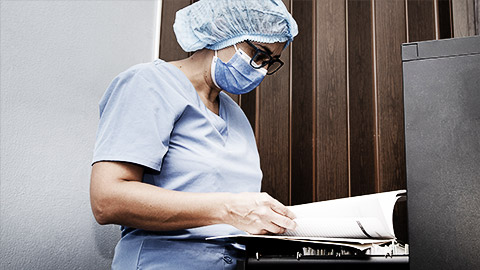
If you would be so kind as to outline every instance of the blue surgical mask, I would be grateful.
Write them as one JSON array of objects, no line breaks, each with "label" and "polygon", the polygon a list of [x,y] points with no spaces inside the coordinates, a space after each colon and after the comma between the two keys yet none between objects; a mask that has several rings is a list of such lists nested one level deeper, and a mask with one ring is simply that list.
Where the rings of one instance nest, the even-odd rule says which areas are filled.
[{"label": "blue surgical mask", "polygon": [[220,60],[217,56],[217,51],[215,51],[211,66],[211,74],[213,82],[217,87],[226,91],[232,94],[238,94],[238,95],[247,93],[251,91],[259,85],[267,74],[267,70],[263,68],[256,69],[250,65],[251,58],[243,51],[234,45],[236,52],[232,58],[226,63]]}]

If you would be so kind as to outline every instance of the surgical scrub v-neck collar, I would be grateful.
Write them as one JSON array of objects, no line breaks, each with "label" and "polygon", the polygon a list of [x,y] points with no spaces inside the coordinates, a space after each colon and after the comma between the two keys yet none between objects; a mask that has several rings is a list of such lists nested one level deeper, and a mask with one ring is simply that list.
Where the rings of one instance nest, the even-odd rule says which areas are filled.
[{"label": "surgical scrub v-neck collar", "polygon": [[187,89],[192,95],[193,99],[204,112],[205,114],[218,131],[224,138],[225,141],[228,137],[228,127],[227,122],[228,124],[227,118],[228,116],[222,106],[225,101],[225,93],[220,92],[218,97],[219,103],[219,114],[217,115],[206,106],[195,89],[193,85],[186,75],[177,67],[167,62],[164,62],[165,65],[171,66],[173,72],[177,73],[177,79],[184,81],[185,85],[188,85]]}]

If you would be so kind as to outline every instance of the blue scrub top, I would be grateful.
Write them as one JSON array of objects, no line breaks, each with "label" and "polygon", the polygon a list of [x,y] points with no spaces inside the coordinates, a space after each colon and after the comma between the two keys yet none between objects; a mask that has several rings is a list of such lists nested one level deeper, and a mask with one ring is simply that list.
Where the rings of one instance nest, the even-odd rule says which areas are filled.
[{"label": "blue scrub top", "polygon": [[[258,152],[253,132],[245,115],[239,106],[226,94],[221,92],[219,96],[219,116],[212,112],[205,106],[191,83],[181,70],[174,66],[161,60],[156,60],[152,62],[136,65],[118,75],[112,82],[100,102],[100,121],[95,146],[93,162],[104,161],[119,161],[135,163],[146,167],[142,182],[168,189],[191,192],[259,192],[262,178]],[[124,269],[144,269],[160,267],[180,269],[191,269],[185,260],[198,260],[191,257],[193,253],[210,263],[205,269],[215,269],[214,265],[233,266],[236,251],[228,244],[205,242],[205,237],[245,233],[232,226],[223,224],[183,230],[150,232],[133,228],[123,228],[122,238],[116,248],[113,268]],[[149,258],[147,250],[154,250],[154,257]],[[172,252],[176,254],[175,259],[171,257]]]}]

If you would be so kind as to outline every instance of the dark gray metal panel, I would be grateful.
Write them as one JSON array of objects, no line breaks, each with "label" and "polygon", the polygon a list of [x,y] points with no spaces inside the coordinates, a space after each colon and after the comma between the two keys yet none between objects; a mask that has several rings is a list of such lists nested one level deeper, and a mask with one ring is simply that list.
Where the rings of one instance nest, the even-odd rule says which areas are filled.
[{"label": "dark gray metal panel", "polygon": [[[414,43],[407,43],[402,45],[402,58],[404,61],[416,59],[434,58],[441,57],[446,57],[462,55],[469,54],[476,54],[480,53],[480,36],[473,36],[471,37],[459,38],[438,40],[436,41],[429,41]],[[407,53],[410,51],[413,44],[417,44],[417,56],[413,57],[411,53]]]},{"label": "dark gray metal panel", "polygon": [[[480,104],[480,53],[462,56],[408,61],[403,62],[404,82],[407,180],[410,257],[410,269],[478,269],[480,262]],[[480,47],[480,38],[471,40],[471,44],[460,43],[459,52],[464,52],[466,48]],[[446,52],[436,51],[436,55],[456,54],[455,49],[446,47]],[[440,48],[429,41],[430,48]]]},{"label": "dark gray metal panel", "polygon": [[475,19],[475,33],[476,35],[480,35],[480,0],[475,0]]},{"label": "dark gray metal panel", "polygon": [[403,44],[402,47],[402,59],[404,60],[408,60],[417,59],[418,57],[418,44],[416,43],[410,43],[406,44]]}]

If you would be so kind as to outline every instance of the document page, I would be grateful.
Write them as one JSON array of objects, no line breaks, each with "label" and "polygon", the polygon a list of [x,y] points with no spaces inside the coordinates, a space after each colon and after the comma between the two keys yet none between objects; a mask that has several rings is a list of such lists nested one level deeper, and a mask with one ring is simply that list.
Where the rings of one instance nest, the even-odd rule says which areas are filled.
[{"label": "document page", "polygon": [[370,238],[391,239],[395,238],[393,227],[393,209],[399,194],[405,193],[405,190],[395,191],[359,196],[306,204],[293,206],[288,207],[298,216],[295,220],[297,227],[295,230],[287,230],[283,235],[289,236],[310,237],[333,237],[356,238]]},{"label": "document page", "polygon": [[297,229],[294,231],[289,230],[282,234],[288,236],[311,237],[321,237],[330,238],[334,237],[345,238],[390,238],[392,237],[388,231],[384,229],[379,219],[375,218],[331,218],[310,218],[300,218],[295,220],[297,224]]}]

